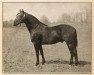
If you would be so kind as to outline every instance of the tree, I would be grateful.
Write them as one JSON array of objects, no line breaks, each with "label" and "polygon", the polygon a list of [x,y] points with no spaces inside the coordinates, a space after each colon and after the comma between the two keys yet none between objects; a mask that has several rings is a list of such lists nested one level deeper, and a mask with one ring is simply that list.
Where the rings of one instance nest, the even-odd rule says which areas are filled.
[{"label": "tree", "polygon": [[65,13],[61,15],[59,20],[58,21],[58,22],[63,23],[67,23],[71,22],[71,16]]},{"label": "tree", "polygon": [[50,23],[49,19],[45,16],[42,16],[40,20],[42,22],[47,25],[51,24]]},{"label": "tree", "polygon": [[13,27],[13,22],[14,22],[12,18],[11,20],[7,21],[3,21],[3,27]]}]

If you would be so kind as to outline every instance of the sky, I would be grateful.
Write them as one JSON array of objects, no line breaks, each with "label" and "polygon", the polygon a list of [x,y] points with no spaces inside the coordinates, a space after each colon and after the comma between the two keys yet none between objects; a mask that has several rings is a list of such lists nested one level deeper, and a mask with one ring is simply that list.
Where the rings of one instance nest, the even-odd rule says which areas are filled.
[{"label": "sky", "polygon": [[80,12],[86,12],[83,10],[87,9],[91,9],[91,3],[3,3],[3,21],[10,20],[11,19],[15,19],[16,15],[19,11],[21,9],[22,9],[26,12],[34,16],[39,19],[43,16],[45,16],[52,22],[57,21],[55,20],[59,20],[57,19],[61,17],[60,16],[64,13],[68,14],[72,16],[72,15],[76,15],[74,14]]}]

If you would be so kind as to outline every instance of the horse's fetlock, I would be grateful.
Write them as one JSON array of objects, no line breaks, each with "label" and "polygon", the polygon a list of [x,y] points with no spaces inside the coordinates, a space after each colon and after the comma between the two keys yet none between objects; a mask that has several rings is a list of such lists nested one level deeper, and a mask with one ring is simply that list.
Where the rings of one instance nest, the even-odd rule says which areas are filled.
[{"label": "horse's fetlock", "polygon": [[39,65],[39,62],[36,62],[35,66],[36,64],[36,66]]},{"label": "horse's fetlock", "polygon": [[43,65],[45,62],[45,60],[43,60],[42,63]]}]

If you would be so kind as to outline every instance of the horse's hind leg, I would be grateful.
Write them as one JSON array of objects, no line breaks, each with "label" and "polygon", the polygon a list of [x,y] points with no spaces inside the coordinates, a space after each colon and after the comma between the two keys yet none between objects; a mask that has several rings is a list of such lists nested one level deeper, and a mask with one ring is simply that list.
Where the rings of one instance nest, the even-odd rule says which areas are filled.
[{"label": "horse's hind leg", "polygon": [[75,65],[78,65],[78,60],[77,49],[75,48],[74,52],[73,52],[75,60]]},{"label": "horse's hind leg", "polygon": [[45,60],[43,50],[41,45],[40,48],[40,53],[42,57],[42,64],[46,63],[45,62]]},{"label": "horse's hind leg", "polygon": [[71,56],[70,59],[70,63],[68,64],[72,65],[73,63],[73,53],[74,52],[70,51]]},{"label": "horse's hind leg", "polygon": [[67,42],[67,45],[69,49],[71,57],[70,58],[70,63],[68,64],[72,65],[73,63],[73,47],[69,44]]},{"label": "horse's hind leg", "polygon": [[73,64],[73,57],[75,57],[75,65],[79,64],[78,63],[78,59],[77,52],[75,45],[72,43],[67,43],[67,45],[69,49],[71,56],[70,61],[70,65]]}]

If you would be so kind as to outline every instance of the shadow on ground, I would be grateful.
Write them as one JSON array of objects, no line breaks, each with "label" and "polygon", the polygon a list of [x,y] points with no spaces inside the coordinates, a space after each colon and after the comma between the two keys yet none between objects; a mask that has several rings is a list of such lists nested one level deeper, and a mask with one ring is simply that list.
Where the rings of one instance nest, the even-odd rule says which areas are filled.
[{"label": "shadow on ground", "polygon": [[[45,62],[48,64],[69,64],[69,61],[61,60],[50,60]],[[91,65],[91,62],[85,61],[79,61],[79,65],[78,63],[79,66]]]}]

